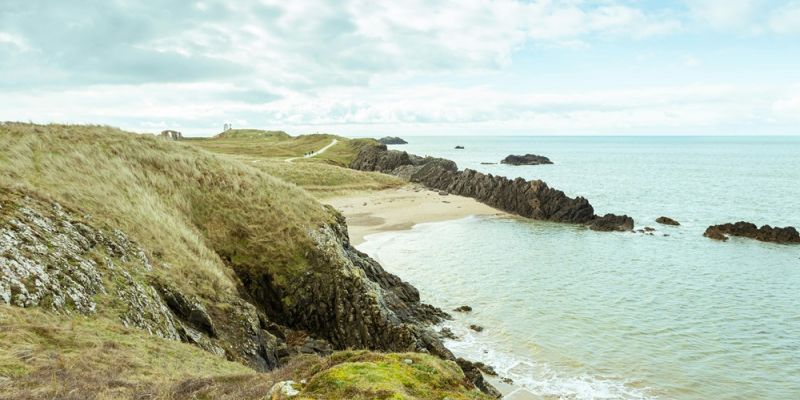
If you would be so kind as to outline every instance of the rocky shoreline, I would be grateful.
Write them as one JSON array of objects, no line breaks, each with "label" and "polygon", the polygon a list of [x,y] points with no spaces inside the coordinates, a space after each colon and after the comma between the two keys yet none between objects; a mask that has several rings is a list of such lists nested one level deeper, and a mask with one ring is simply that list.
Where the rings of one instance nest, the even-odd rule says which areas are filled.
[{"label": "rocky shoreline", "polygon": [[514,179],[482,173],[471,169],[459,170],[455,162],[446,159],[411,155],[403,151],[389,150],[385,145],[365,146],[350,164],[350,168],[366,171],[376,171],[395,175],[412,182],[420,183],[429,188],[476,199],[483,203],[504,211],[531,219],[566,223],[581,224],[598,231],[630,231],[635,223],[632,218],[625,215],[606,214],[602,216],[596,215],[589,201],[582,197],[570,198],[561,191],[550,187],[544,182],[540,180],[527,181],[521,178]]},{"label": "rocky shoreline", "polygon": [[705,231],[703,236],[716,240],[723,241],[727,241],[729,236],[743,237],[765,242],[784,244],[800,244],[800,234],[797,229],[791,226],[785,227],[772,227],[769,225],[764,225],[759,228],[753,223],[742,221],[731,223],[709,226]]},{"label": "rocky shoreline", "polygon": [[[304,353],[326,355],[335,350],[355,348],[394,352],[414,351],[432,354],[446,360],[457,361],[430,326],[451,317],[444,311],[421,302],[418,291],[411,285],[384,270],[379,263],[350,245],[345,218],[328,206],[334,221],[307,233],[315,245],[306,256],[312,270],[293,280],[278,279],[264,270],[227,261],[241,282],[240,295],[211,301],[184,293],[175,285],[152,276],[154,271],[166,268],[149,256],[151,252],[137,244],[122,231],[94,225],[79,212],[67,209],[58,203],[21,192],[4,194],[0,209],[0,302],[19,307],[41,307],[60,314],[107,314],[106,305],[94,299],[99,296],[121,303],[118,317],[124,325],[139,328],[157,336],[193,344],[228,360],[241,362],[259,371],[269,371],[285,363],[291,356]],[[471,363],[459,363],[474,385],[489,395],[500,396]]]}]

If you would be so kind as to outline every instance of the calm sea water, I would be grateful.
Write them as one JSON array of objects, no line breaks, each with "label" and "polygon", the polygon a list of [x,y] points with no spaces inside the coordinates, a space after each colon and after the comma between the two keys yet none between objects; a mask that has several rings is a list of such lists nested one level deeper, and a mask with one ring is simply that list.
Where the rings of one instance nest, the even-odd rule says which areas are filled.
[{"label": "calm sea water", "polygon": [[[378,259],[386,268],[418,287],[424,300],[448,309],[468,303],[475,311],[447,323],[461,338],[447,343],[455,353],[492,364],[503,375],[545,398],[606,399],[658,398],[673,399],[800,399],[800,246],[786,246],[741,239],[721,243],[701,237],[707,225],[744,219],[759,224],[800,226],[800,138],[646,138],[633,137],[411,138],[408,146],[393,146],[416,154],[448,157],[464,167],[510,177],[539,178],[572,196],[587,196],[597,213],[625,213],[635,218],[637,227],[657,227],[655,236],[630,233],[596,233],[576,226],[516,219],[470,218],[442,223],[422,224],[409,231],[372,235],[360,247]],[[498,161],[510,153],[533,153],[549,156],[555,165],[518,167],[479,164]],[[659,226],[653,220],[662,214],[681,221],[681,227]],[[479,334],[466,328],[474,322],[487,328]],[[466,150],[453,150],[454,145],[464,145]]]}]

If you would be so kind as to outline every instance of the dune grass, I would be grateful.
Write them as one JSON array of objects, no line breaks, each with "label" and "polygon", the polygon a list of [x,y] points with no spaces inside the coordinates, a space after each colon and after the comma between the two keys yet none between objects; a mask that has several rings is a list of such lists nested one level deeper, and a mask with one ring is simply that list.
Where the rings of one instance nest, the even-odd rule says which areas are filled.
[{"label": "dune grass", "polygon": [[216,299],[235,290],[231,273],[219,256],[235,260],[237,264],[263,268],[278,274],[288,275],[305,269],[303,255],[310,243],[305,231],[331,219],[330,214],[305,191],[244,163],[228,158],[217,157],[196,147],[153,137],[133,134],[102,126],[38,125],[12,123],[0,125],[0,188],[15,188],[34,193],[90,215],[94,223],[122,230],[141,244],[160,267],[154,272],[177,283],[188,293],[196,293],[207,299]]},{"label": "dune grass", "polygon": [[[312,193],[317,199],[362,191],[379,190],[401,186],[406,183],[398,178],[380,173],[351,170],[347,167],[362,147],[377,143],[372,139],[352,139],[326,134],[315,134],[292,137],[282,132],[250,130],[232,130],[213,138],[188,140],[186,143],[239,160],[273,176],[295,184]],[[309,158],[299,158],[288,164],[285,160],[292,157],[300,157],[309,152],[316,151],[330,144],[335,138],[338,142],[320,155]]]}]

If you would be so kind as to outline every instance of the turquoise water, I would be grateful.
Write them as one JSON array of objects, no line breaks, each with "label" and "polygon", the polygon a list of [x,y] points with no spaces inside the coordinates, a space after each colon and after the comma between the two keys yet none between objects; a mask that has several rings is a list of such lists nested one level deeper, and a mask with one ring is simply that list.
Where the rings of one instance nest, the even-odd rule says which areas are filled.
[{"label": "turquoise water", "polygon": [[[501,374],[545,398],[605,399],[626,398],[703,399],[800,399],[800,248],[741,239],[720,243],[701,237],[709,224],[743,220],[764,224],[800,226],[800,138],[536,138],[410,138],[407,146],[394,146],[416,154],[448,157],[464,167],[511,177],[539,178],[571,195],[586,196],[598,212],[628,213],[638,225],[658,228],[654,236],[631,233],[597,233],[575,226],[508,218],[478,218],[419,225],[412,230],[371,235],[360,248],[377,258],[388,269],[418,287],[424,300],[448,309],[468,303],[475,311],[447,323],[461,338],[447,343],[455,353],[493,364]],[[498,161],[508,154],[529,152],[549,156],[555,165],[522,167],[479,164]],[[662,214],[682,222],[680,227],[661,226],[652,221]],[[466,328],[473,323],[487,327],[479,334]],[[456,144],[465,146],[466,150],[452,150]]]}]

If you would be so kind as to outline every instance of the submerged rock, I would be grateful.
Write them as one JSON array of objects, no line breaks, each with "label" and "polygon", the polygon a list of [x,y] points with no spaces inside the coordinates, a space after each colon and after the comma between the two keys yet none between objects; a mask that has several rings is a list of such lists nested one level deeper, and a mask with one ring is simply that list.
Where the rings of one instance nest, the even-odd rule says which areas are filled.
[{"label": "submerged rock", "polygon": [[482,326],[474,324],[473,324],[468,327],[474,331],[478,332],[482,332],[484,329]]},{"label": "submerged rock", "polygon": [[467,305],[463,305],[454,309],[453,311],[460,312],[470,312],[472,311],[472,307]]},{"label": "submerged rock", "polygon": [[679,222],[671,218],[664,216],[662,216],[654,220],[658,223],[666,225],[679,226],[680,224]]},{"label": "submerged rock", "polygon": [[533,165],[554,164],[548,157],[532,154],[521,155],[510,155],[501,161],[502,164],[515,165],[515,166],[524,165]]},{"label": "submerged rock", "polygon": [[463,146],[458,145],[453,149],[465,149],[465,147]]},{"label": "submerged rock", "polygon": [[384,145],[397,145],[408,144],[408,142],[403,139],[399,137],[396,137],[388,136],[377,140]]},{"label": "submerged rock", "polygon": [[729,223],[718,225],[709,226],[704,233],[704,236],[712,239],[724,241],[728,239],[726,235],[744,237],[761,241],[784,244],[800,244],[800,234],[793,226],[783,227],[772,227],[768,225],[764,225],[759,228],[753,223],[742,221],[734,223]]}]

